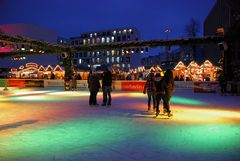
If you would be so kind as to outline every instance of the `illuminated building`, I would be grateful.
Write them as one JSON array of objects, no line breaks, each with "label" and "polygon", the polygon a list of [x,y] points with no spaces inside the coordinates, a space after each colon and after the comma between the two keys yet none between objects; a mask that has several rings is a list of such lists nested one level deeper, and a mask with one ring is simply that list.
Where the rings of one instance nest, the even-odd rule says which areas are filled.
[{"label": "illuminated building", "polygon": [[[91,67],[95,67],[95,68],[104,64],[106,66],[113,66],[113,68],[119,69],[126,70],[140,66],[140,54],[145,52],[145,48],[137,48],[131,49],[133,48],[125,49],[120,48],[118,49],[107,50],[101,51],[80,51],[76,53],[72,54],[72,59],[75,65],[82,64],[80,65]],[[99,31],[82,33],[79,37],[71,37],[70,40],[70,44],[73,46],[89,45],[117,43],[129,42],[136,41],[140,40],[140,32],[135,28],[125,28],[121,29],[116,29]]]}]

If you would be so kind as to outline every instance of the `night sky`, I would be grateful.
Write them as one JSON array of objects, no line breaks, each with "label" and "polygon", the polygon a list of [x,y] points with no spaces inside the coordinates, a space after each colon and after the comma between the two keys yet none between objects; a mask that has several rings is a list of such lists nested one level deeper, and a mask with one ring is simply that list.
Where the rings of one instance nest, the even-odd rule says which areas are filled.
[{"label": "night sky", "polygon": [[[198,20],[202,26],[206,17],[216,1],[217,0],[0,0],[0,24],[6,24],[23,23],[39,25],[56,31],[58,35],[68,38],[72,36],[78,36],[83,32],[95,31],[116,28],[133,27],[137,27],[140,31],[142,35],[142,39],[165,39],[166,37],[165,29],[170,28],[171,32],[168,37],[171,38],[177,38],[185,36],[184,32],[184,28],[191,18]],[[201,36],[203,28],[201,25],[201,33],[198,35]]]}]

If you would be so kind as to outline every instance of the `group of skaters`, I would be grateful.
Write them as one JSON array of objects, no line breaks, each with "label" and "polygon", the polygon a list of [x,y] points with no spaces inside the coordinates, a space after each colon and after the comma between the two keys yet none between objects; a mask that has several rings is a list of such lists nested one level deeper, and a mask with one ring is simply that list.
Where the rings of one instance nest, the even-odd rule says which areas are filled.
[{"label": "group of skaters", "polygon": [[[160,114],[160,110],[159,106],[162,99],[163,102],[163,114],[169,116],[167,117],[171,117],[172,115],[170,108],[170,100],[175,87],[174,81],[173,74],[171,70],[167,70],[162,78],[161,73],[161,71],[157,70],[156,72],[152,71],[148,74],[146,84],[145,83],[143,94],[147,93],[148,99],[148,107],[147,111],[155,112],[156,113],[156,117]],[[151,102],[153,102],[153,106],[151,106]]]},{"label": "group of skaters", "polygon": [[[90,71],[88,79],[88,86],[90,93],[89,101],[89,105],[94,105],[92,106],[100,105],[97,102],[97,95],[100,90],[101,87],[100,82],[99,75],[98,77],[97,73]],[[108,108],[111,104],[111,93],[112,79],[112,75],[111,71],[107,68],[106,68],[103,73],[102,80],[102,85],[103,97],[103,101],[102,106],[108,106]]]}]

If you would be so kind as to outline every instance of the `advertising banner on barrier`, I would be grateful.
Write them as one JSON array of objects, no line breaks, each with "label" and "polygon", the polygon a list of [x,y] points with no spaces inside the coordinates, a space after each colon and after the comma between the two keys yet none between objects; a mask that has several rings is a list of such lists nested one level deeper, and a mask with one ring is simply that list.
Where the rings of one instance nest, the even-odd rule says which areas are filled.
[{"label": "advertising banner on barrier", "polygon": [[138,81],[134,82],[130,81],[123,81],[121,84],[122,90],[125,91],[137,91],[142,92],[144,89],[145,81]]},{"label": "advertising banner on barrier", "polygon": [[219,85],[218,86],[218,82],[194,82],[194,92],[197,93],[216,93]]},{"label": "advertising banner on barrier", "polygon": [[7,84],[8,87],[15,87],[24,88],[25,86],[25,80],[21,79],[8,79]]}]

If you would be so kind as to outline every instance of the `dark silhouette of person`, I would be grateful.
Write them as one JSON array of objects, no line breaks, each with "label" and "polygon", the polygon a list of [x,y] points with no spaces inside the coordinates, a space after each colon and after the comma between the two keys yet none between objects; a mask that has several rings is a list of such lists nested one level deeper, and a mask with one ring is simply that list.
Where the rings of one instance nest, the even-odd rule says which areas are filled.
[{"label": "dark silhouette of person", "polygon": [[163,80],[162,75],[161,77],[160,73],[156,73],[155,78],[156,96],[155,94],[156,100],[156,116],[158,116],[160,112],[159,106],[161,99],[162,101],[165,94],[165,92]]},{"label": "dark silhouette of person", "polygon": [[155,89],[155,84],[154,80],[155,82],[154,73],[152,72],[150,72],[147,77],[147,80],[144,87],[143,93],[145,94],[147,91],[148,101],[148,107],[147,111],[150,111],[151,109],[151,100],[153,100],[153,111],[155,111],[155,93],[156,87]]},{"label": "dark silhouette of person", "polygon": [[163,79],[165,95],[163,96],[164,108],[164,113],[167,113],[168,117],[172,116],[172,114],[170,108],[170,100],[172,96],[175,86],[174,82],[173,75],[172,71],[169,68],[165,73]]},{"label": "dark silhouette of person", "polygon": [[78,80],[82,80],[80,73],[79,75],[78,73],[76,79]]},{"label": "dark silhouette of person", "polygon": [[50,80],[51,79],[55,79],[55,76],[53,72],[51,72]]},{"label": "dark silhouette of person", "polygon": [[97,102],[97,93],[98,93],[100,88],[101,88],[100,84],[99,79],[96,73],[93,73],[89,75],[88,83],[88,87],[90,92],[89,103],[89,105],[98,105]]},{"label": "dark silhouette of person", "polygon": [[226,95],[227,89],[227,81],[225,75],[222,73],[221,72],[218,78],[219,82],[219,83],[221,90],[221,95]]},{"label": "dark silhouette of person", "polygon": [[102,106],[111,105],[111,94],[112,86],[111,88],[112,84],[112,75],[111,71],[107,70],[109,69],[107,67],[103,73],[102,84],[103,98],[103,102]]},{"label": "dark silhouette of person", "polygon": [[182,81],[184,81],[184,79],[183,75],[181,75],[179,80]]}]

